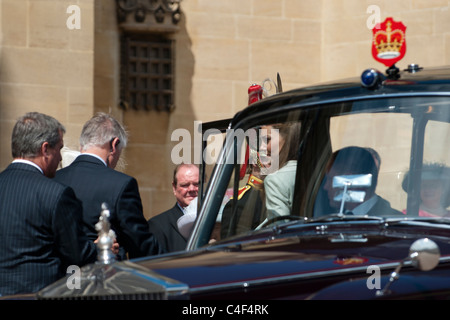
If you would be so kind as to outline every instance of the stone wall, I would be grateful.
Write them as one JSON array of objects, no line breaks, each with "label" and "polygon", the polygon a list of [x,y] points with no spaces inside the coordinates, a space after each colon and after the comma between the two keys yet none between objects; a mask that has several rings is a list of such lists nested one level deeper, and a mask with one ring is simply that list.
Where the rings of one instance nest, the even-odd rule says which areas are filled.
[{"label": "stone wall", "polygon": [[369,6],[376,6],[379,10],[381,22],[387,17],[392,17],[397,21],[402,21],[406,28],[406,36],[407,48],[405,57],[396,64],[401,69],[406,68],[408,64],[415,63],[426,67],[446,65],[450,64],[450,2],[446,0],[435,0],[431,1],[411,0],[392,1],[382,0],[361,1],[357,0],[333,0],[324,2],[323,11],[323,43],[321,64],[322,68],[321,80],[326,81],[351,76],[360,75],[365,68],[374,67],[384,71],[385,66],[375,61],[371,54],[371,39],[372,31],[367,27],[367,23],[374,11],[367,13]]},{"label": "stone wall", "polygon": [[[64,140],[67,147],[78,148],[78,137],[82,124],[93,114],[93,68],[94,46],[93,20],[94,9],[92,1],[84,0],[75,1],[57,0],[2,0],[0,4],[1,8],[0,79],[0,168],[6,167],[11,160],[10,139],[12,128],[17,118],[27,112],[36,111],[47,113],[55,117],[66,126],[67,132]],[[71,4],[77,4],[81,10],[81,29],[69,29],[66,23],[72,14],[66,11]]]},{"label": "stone wall", "polygon": [[[154,113],[143,114],[138,112],[126,113],[125,118],[131,123],[146,123],[153,128],[148,135],[148,139],[137,137],[139,144],[130,145],[128,156],[132,152],[140,155],[129,160],[128,172],[140,177],[142,195],[148,209],[146,214],[153,216],[172,206],[175,202],[170,185],[174,166],[170,157],[171,150],[178,141],[172,142],[169,137],[174,129],[185,128],[193,134],[195,120],[205,122],[230,117],[246,106],[248,101],[247,90],[252,83],[260,83],[268,77],[276,81],[277,71],[281,74],[284,90],[320,81],[320,40],[321,1],[314,1],[315,6],[308,5],[309,1],[237,0],[218,1],[194,0],[184,0],[181,5],[183,13],[179,32],[174,35],[176,42],[176,109],[169,115]],[[154,136],[157,131],[162,132]]]}]

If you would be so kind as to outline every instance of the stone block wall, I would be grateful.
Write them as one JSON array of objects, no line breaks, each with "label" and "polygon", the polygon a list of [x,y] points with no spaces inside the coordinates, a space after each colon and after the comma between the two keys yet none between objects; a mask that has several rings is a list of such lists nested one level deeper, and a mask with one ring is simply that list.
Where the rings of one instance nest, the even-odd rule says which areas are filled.
[{"label": "stone block wall", "polygon": [[[65,145],[72,148],[78,148],[78,137],[82,125],[93,113],[93,69],[94,46],[93,19],[94,9],[92,1],[84,0],[73,1],[59,0],[1,0],[0,5],[1,39],[0,48],[0,168],[6,167],[11,162],[10,138],[13,125],[18,117],[29,111],[38,111],[52,115],[65,125],[67,132],[65,138]],[[66,24],[73,12],[67,13],[67,8],[74,3],[81,9],[81,29],[69,29]]]}]

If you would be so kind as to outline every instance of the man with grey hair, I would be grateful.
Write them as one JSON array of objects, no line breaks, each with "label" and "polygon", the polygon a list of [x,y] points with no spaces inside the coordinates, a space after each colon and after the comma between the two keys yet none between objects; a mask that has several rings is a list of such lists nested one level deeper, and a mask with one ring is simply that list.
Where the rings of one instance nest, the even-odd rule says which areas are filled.
[{"label": "man with grey hair", "polygon": [[55,119],[42,113],[30,112],[19,118],[13,129],[11,147],[14,160],[0,175],[0,296],[35,292],[64,276],[69,265],[81,266],[96,259],[96,247],[92,241],[88,241],[81,228],[81,218],[82,208],[72,189],[49,178],[54,176],[61,157],[60,151],[63,146],[63,135],[66,129]]},{"label": "man with grey hair", "polygon": [[83,205],[83,218],[87,235],[91,239],[96,239],[95,225],[98,221],[102,203],[106,203],[110,212],[110,218],[111,228],[115,231],[121,252],[120,259],[126,259],[124,251],[132,258],[158,254],[163,252],[149,228],[143,214],[143,210],[137,180],[121,172],[114,170],[120,158],[122,151],[127,146],[128,136],[123,126],[111,115],[104,113],[98,113],[84,124],[79,140],[81,153],[69,166],[57,171],[55,180],[72,187],[76,195]]}]

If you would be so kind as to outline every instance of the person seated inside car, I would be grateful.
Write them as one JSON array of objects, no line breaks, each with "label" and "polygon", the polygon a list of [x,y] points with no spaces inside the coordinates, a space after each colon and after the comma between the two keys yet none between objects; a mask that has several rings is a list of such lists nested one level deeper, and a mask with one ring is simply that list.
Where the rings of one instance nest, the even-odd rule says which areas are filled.
[{"label": "person seated inside car", "polygon": [[[376,194],[376,190],[378,179],[378,167],[372,154],[365,148],[351,146],[343,148],[334,152],[327,166],[327,174],[326,172],[323,188],[327,195],[330,213],[339,213],[342,209],[345,214],[362,215],[391,216],[402,215],[400,211],[393,209],[388,201]],[[335,197],[344,191],[343,187],[337,188],[333,188],[333,179],[337,176],[352,176],[354,175],[371,175],[371,182],[363,186],[348,186],[348,190],[355,191],[360,191],[363,196],[360,200],[348,200],[344,201],[344,207],[342,208],[342,200]]]},{"label": "person seated inside car", "polygon": [[294,189],[297,166],[297,159],[300,140],[300,128],[301,124],[298,122],[292,122],[263,127],[268,129],[267,144],[260,147],[266,151],[269,157],[274,157],[273,153],[277,152],[276,147],[272,145],[274,140],[278,139],[278,170],[267,175],[264,181],[265,203],[267,211],[267,220],[282,216],[287,216],[291,214],[292,204],[294,197]]},{"label": "person seated inside car", "polygon": [[[441,163],[424,163],[421,174],[420,201],[418,215],[422,217],[441,217],[450,218],[450,210],[446,208],[450,207],[450,168]],[[408,171],[403,179],[402,186],[403,190],[407,191],[410,173]],[[402,212],[406,214],[406,208]]]}]

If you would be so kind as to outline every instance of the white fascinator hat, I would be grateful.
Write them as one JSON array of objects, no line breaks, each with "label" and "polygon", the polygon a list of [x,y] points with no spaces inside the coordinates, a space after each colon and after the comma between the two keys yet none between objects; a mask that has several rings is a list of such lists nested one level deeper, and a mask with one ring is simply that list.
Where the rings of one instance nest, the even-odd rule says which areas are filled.
[{"label": "white fascinator hat", "polygon": [[197,198],[194,198],[185,209],[185,211],[184,215],[177,220],[177,225],[180,232],[183,236],[184,238],[188,239],[192,230],[193,225],[197,216]]}]

